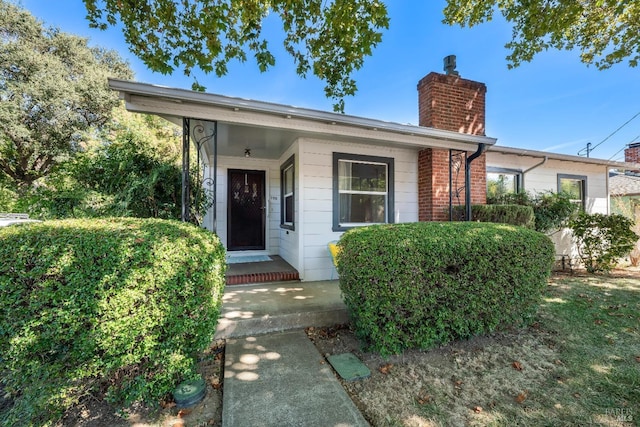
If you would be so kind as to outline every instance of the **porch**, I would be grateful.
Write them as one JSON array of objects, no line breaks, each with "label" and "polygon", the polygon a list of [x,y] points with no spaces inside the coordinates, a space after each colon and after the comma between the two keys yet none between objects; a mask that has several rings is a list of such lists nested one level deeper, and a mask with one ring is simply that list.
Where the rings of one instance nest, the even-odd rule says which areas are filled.
[{"label": "porch", "polygon": [[[247,255],[256,253],[277,254],[294,268],[264,270],[265,265],[254,266],[246,265],[239,271],[232,265],[227,278],[229,284],[254,283],[276,280],[300,280],[313,282],[333,278],[335,273],[327,248],[327,243],[339,239],[346,229],[372,223],[395,223],[451,219],[453,205],[464,205],[469,218],[471,169],[475,167],[476,196],[485,197],[484,182],[486,176],[482,151],[496,140],[484,136],[484,87],[481,83],[470,95],[470,104],[482,107],[473,120],[474,129],[461,133],[458,125],[449,125],[442,128],[401,124],[289,106],[110,79],[110,84],[125,100],[129,111],[156,114],[182,127],[182,220],[195,222],[216,234],[227,251]],[[467,130],[469,113],[465,112],[461,126]],[[483,99],[475,103],[479,92]],[[199,209],[207,210],[203,216]],[[193,183],[192,174],[198,177]]]}]

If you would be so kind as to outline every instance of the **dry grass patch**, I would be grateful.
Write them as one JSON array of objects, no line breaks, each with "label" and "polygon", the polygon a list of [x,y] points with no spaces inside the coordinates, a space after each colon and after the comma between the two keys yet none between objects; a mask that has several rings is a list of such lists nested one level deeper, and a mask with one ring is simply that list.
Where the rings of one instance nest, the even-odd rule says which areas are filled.
[{"label": "dry grass patch", "polygon": [[535,426],[558,425],[640,425],[640,277],[555,276],[550,283],[536,322],[528,329],[507,331],[452,344],[428,351],[410,351],[385,359],[375,354],[363,352],[349,327],[307,331],[323,354],[336,354],[349,351],[361,358],[372,371],[371,379],[342,383],[372,426],[504,426],[518,425]]}]

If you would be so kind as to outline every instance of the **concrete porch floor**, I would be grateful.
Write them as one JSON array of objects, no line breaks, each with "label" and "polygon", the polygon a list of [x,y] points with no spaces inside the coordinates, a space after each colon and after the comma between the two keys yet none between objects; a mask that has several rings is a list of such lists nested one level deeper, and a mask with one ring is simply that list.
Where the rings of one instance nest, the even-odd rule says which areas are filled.
[{"label": "concrete porch floor", "polygon": [[347,310],[342,299],[338,281],[321,281],[317,282],[284,282],[228,286],[225,290],[220,317],[214,339],[222,339],[304,328],[310,326],[328,326],[348,322]]}]

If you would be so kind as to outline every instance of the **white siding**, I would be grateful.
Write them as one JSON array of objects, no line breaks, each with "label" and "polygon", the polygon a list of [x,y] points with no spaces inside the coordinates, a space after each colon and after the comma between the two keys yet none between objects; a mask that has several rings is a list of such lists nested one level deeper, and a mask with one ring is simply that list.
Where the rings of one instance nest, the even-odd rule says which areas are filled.
[{"label": "white siding", "polygon": [[[524,175],[524,190],[530,193],[549,191],[558,192],[558,174],[586,176],[587,180],[586,187],[586,203],[585,210],[589,213],[609,213],[608,178],[608,166],[549,159],[546,163],[533,169]],[[505,168],[524,171],[540,163],[542,159],[516,155],[487,152],[487,168],[492,167]],[[567,254],[575,257],[577,253],[573,243],[571,233],[568,229],[556,231],[550,236],[556,247],[557,254]]]},{"label": "white siding", "polygon": [[[531,193],[546,191],[558,192],[558,174],[578,175],[587,177],[586,201],[586,210],[590,213],[608,213],[608,197],[607,178],[608,170],[607,166],[549,159],[546,163],[532,170],[524,175],[524,190]],[[524,171],[539,163],[541,159],[537,158],[492,152],[487,152],[487,167],[498,167]]]},{"label": "white siding", "polygon": [[338,240],[343,232],[333,232],[333,152],[394,158],[394,181],[395,199],[393,216],[396,222],[416,222],[418,217],[417,182],[417,151],[409,149],[374,147],[363,144],[336,142],[316,139],[300,139],[299,143],[300,157],[299,175],[302,188],[299,207],[302,213],[301,229],[303,230],[302,253],[303,260],[300,271],[304,281],[327,280],[331,278],[333,269],[327,246],[330,241]]},{"label": "white siding", "polygon": [[298,148],[298,144],[296,141],[280,158],[278,162],[278,178],[280,175],[280,166],[286,162],[294,154],[294,170],[295,174],[294,179],[294,230],[280,228],[280,211],[282,194],[280,188],[272,197],[272,202],[278,206],[278,214],[277,221],[279,245],[279,255],[292,266],[301,272],[300,255],[300,235],[300,213],[299,209],[300,191],[300,165]]}]

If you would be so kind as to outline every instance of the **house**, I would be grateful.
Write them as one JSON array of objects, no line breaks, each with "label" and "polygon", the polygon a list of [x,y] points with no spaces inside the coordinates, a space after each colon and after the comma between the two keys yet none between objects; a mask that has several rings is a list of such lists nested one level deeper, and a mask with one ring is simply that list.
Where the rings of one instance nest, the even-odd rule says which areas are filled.
[{"label": "house", "polygon": [[[617,171],[610,173],[610,189],[612,212],[622,214],[628,216],[633,219],[640,219],[640,170],[631,170],[625,172]],[[630,163],[640,163],[640,141],[629,145],[625,150],[625,162]]]},{"label": "house", "polygon": [[[217,233],[231,255],[277,255],[293,267],[304,281],[328,280],[335,274],[326,244],[339,238],[345,230],[366,224],[450,220],[453,205],[486,204],[487,176],[501,175],[513,181],[514,189],[557,191],[559,187],[573,188],[587,210],[609,212],[607,173],[611,167],[626,167],[622,163],[496,146],[496,140],[485,135],[485,84],[459,77],[450,69],[444,74],[431,72],[418,82],[419,126],[395,123],[334,113],[120,80],[110,80],[110,87],[119,92],[129,111],[156,114],[184,127],[183,163],[187,172],[190,156],[196,156],[202,167],[203,183],[214,202],[202,225]],[[183,197],[183,215],[188,215],[188,198]]]},{"label": "house", "polygon": [[[610,184],[611,212],[616,214],[620,214],[632,219],[635,223],[633,230],[636,234],[640,234],[640,168],[624,171],[611,171],[609,180]],[[640,142],[629,144],[625,151],[625,162],[637,164],[640,163]],[[640,239],[630,253],[629,258],[631,265],[635,267],[640,264]]]}]

